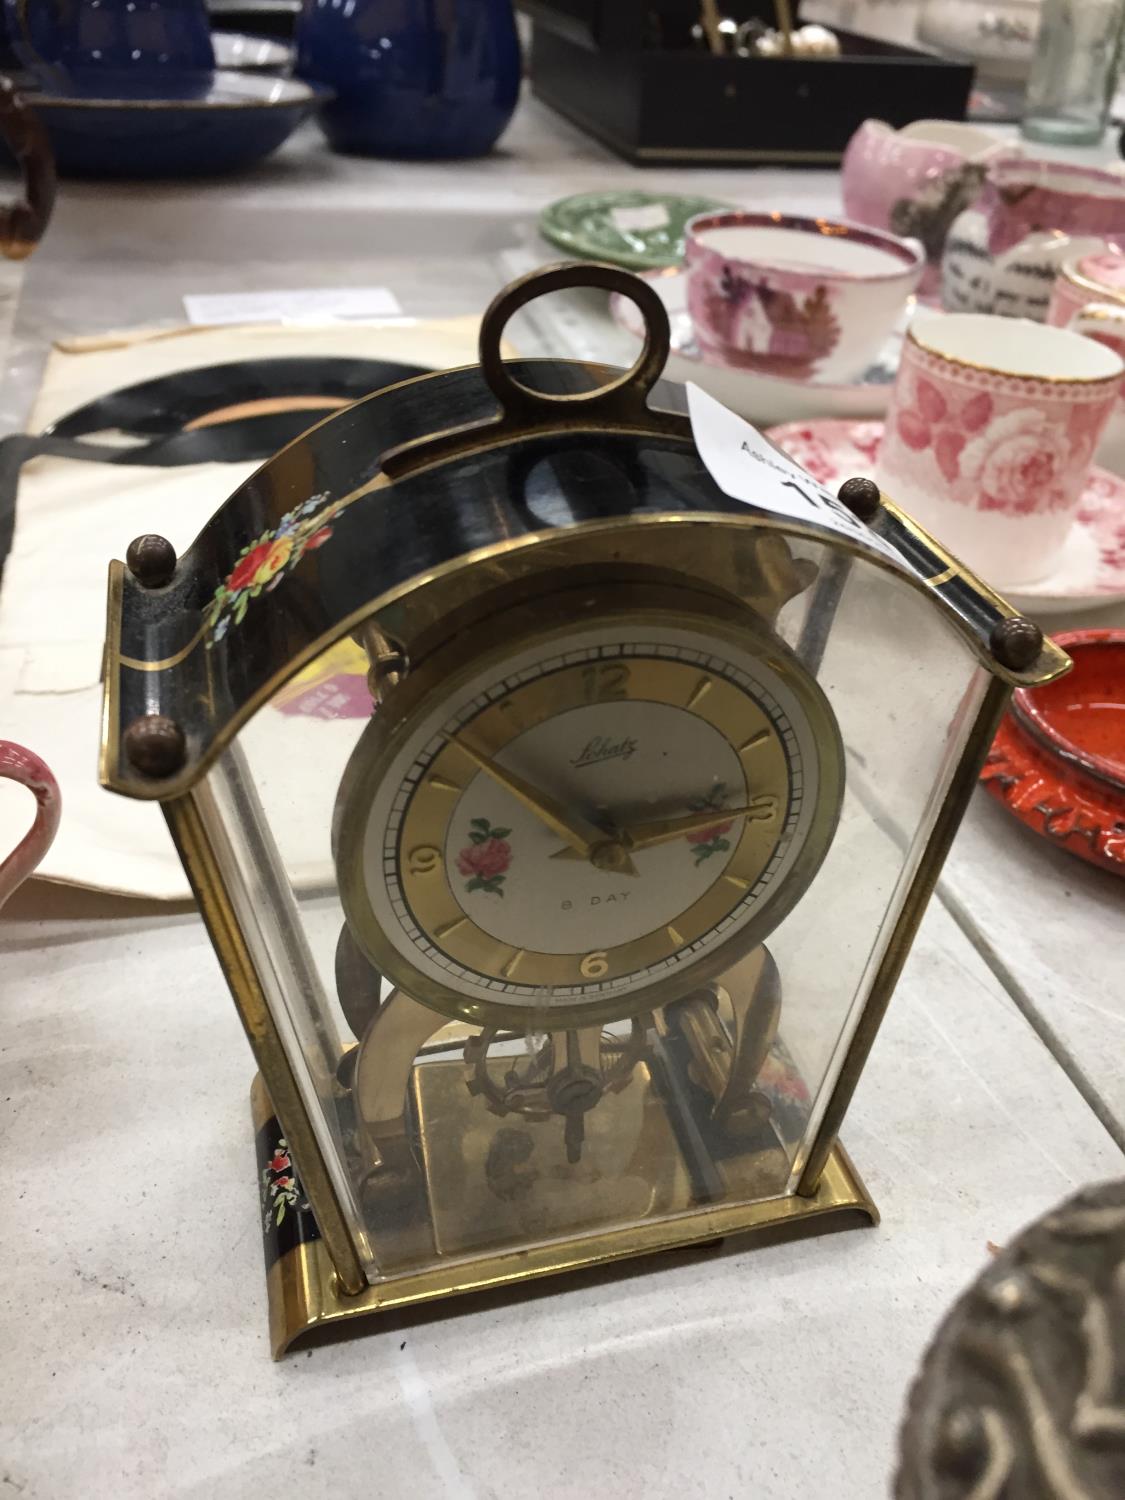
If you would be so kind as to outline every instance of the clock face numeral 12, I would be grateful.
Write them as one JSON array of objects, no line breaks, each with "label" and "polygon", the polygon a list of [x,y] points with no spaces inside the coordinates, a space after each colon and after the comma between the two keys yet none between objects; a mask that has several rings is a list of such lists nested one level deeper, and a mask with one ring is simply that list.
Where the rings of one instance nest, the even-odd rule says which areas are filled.
[{"label": "clock face numeral 12", "polygon": [[621,700],[627,697],[630,674],[629,667],[621,662],[586,666],[582,669],[581,678],[585,701],[591,702]]}]

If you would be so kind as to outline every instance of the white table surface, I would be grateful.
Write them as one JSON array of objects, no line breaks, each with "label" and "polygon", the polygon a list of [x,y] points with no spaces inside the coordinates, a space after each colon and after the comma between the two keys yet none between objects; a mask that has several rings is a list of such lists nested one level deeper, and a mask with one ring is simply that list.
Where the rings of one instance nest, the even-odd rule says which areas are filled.
[{"label": "white table surface", "polygon": [[[0,1102],[6,1194],[0,1333],[0,1494],[25,1497],[259,1496],[286,1487],[305,1495],[501,1497],[623,1495],[870,1498],[886,1492],[905,1393],[928,1335],[995,1245],[1084,1182],[1121,1174],[1125,1107],[1122,885],[1033,840],[979,794],[930,911],[845,1126],[844,1140],[883,1213],[882,1227],[756,1251],[667,1259],[661,1269],[391,1320],[370,1335],[270,1363],[248,1098],[252,1060],[195,914],[32,883],[8,906],[0,935]],[[237,182],[180,187],[66,186],[49,243],[29,266],[7,360],[0,418],[18,420],[45,336],[182,316],[182,292],[342,284],[389,284],[411,315],[472,311],[504,280],[505,253],[535,245],[530,226],[539,207],[569,191],[628,183],[682,187],[775,208],[831,210],[838,193],[832,173],[632,171],[530,102],[524,105],[496,158],[474,164],[410,166],[331,157],[309,129],[258,171]]]}]

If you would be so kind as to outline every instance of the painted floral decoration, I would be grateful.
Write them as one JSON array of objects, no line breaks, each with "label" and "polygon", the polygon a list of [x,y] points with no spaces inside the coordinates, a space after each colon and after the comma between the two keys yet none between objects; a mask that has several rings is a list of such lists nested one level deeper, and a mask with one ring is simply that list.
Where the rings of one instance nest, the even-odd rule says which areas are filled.
[{"label": "painted floral decoration", "polygon": [[[806,424],[789,424],[785,426],[784,448],[787,453],[818,481],[827,485],[838,485],[843,477],[836,445],[835,429],[828,428],[821,423]],[[847,440],[862,456],[869,466],[873,467],[877,459],[884,428],[882,422],[859,422],[847,424]]]},{"label": "painted floral decoration", "polygon": [[900,408],[897,417],[898,435],[910,450],[920,452],[932,447],[939,470],[949,483],[953,483],[960,474],[960,456],[967,443],[987,426],[993,416],[993,397],[987,392],[976,392],[959,409],[952,409],[946,398],[931,381],[921,378],[916,383],[913,405]]},{"label": "painted floral decoration", "polygon": [[[731,842],[724,836],[733,828],[733,820],[724,820],[686,835],[686,841],[692,846],[696,868],[714,854],[729,851]],[[690,812],[704,812],[712,808],[719,810],[726,799],[727,791],[725,783],[718,782],[707,796],[689,804]]]},{"label": "painted floral decoration", "polygon": [[263,1226],[265,1233],[282,1224],[288,1210],[297,1208],[302,1199],[302,1191],[294,1170],[286,1139],[282,1136],[278,1141],[272,1158],[262,1171],[260,1189],[263,1214]]},{"label": "painted floral decoration", "polygon": [[277,587],[307,553],[323,545],[332,535],[332,527],[324,523],[331,512],[326,492],[311,497],[284,515],[276,527],[263,533],[258,539],[243,549],[234,567],[217,589],[205,612],[208,650],[224,637],[231,625],[241,624],[251,600]]},{"label": "painted floral decoration", "polygon": [[488,818],[473,818],[470,823],[469,843],[457,856],[457,868],[463,876],[468,877],[465,887],[467,892],[481,891],[502,897],[505,877],[511,863],[512,851],[507,840],[511,830],[503,827],[493,827]]},{"label": "painted floral decoration", "polygon": [[1102,470],[1094,469],[1085,489],[1078,518],[1095,532],[1098,540],[1101,577],[1098,587],[1106,592],[1118,592],[1125,589],[1125,491],[1119,478]]},{"label": "painted floral decoration", "polygon": [[951,488],[947,497],[961,503],[975,503],[979,509],[1017,515],[1068,508],[1072,473],[1088,465],[1106,411],[1100,403],[1086,403],[1056,417],[1037,407],[1022,407],[1000,412],[990,391],[977,391],[962,401],[953,390],[943,391],[922,376],[916,382],[912,403],[902,405],[895,418],[897,435],[908,449],[919,454],[930,450],[943,479]]}]

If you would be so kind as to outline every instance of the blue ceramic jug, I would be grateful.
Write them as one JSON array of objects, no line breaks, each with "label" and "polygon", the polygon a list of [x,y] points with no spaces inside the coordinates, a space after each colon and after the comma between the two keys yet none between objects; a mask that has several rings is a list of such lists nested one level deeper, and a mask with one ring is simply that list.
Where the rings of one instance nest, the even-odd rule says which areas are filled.
[{"label": "blue ceramic jug", "polygon": [[75,0],[3,0],[11,43],[23,63],[48,90],[104,98],[189,97],[206,91],[212,80],[215,63],[205,0],[97,0],[97,4]]},{"label": "blue ceramic jug", "polygon": [[511,0],[306,0],[297,31],[299,76],[331,86],[337,96],[321,111],[320,122],[333,148],[343,152],[409,158],[473,157],[489,151],[509,121],[518,99],[521,71],[520,49]]}]

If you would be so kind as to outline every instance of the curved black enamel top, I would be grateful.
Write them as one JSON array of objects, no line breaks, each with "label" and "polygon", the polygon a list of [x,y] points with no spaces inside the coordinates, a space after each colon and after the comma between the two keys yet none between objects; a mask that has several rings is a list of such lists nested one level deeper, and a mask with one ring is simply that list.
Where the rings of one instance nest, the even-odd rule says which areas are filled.
[{"label": "curved black enamel top", "polygon": [[[138,714],[158,712],[178,719],[188,736],[188,770],[200,768],[219,735],[282,679],[399,586],[476,551],[581,527],[655,517],[726,516],[778,525],[718,490],[689,440],[606,431],[532,435],[388,482],[380,471],[381,455],[394,445],[493,415],[496,401],[473,366],[392,386],[327,419],[271,459],[231,495],[180,560],[173,581],[163,589],[145,590],[119,564],[113,577],[107,658],[108,707],[102,780],[133,795],[154,795],[120,758],[119,734]],[[1005,610],[958,576],[929,591],[924,580],[948,570],[946,559],[888,512],[880,530],[898,547],[921,589],[954,621],[976,651]],[[559,394],[591,390],[605,381],[609,371],[571,361],[523,361],[513,367],[518,378],[533,389]],[[683,390],[661,383],[652,392],[653,409],[685,410]],[[193,777],[186,774],[166,790],[179,791]]]}]

